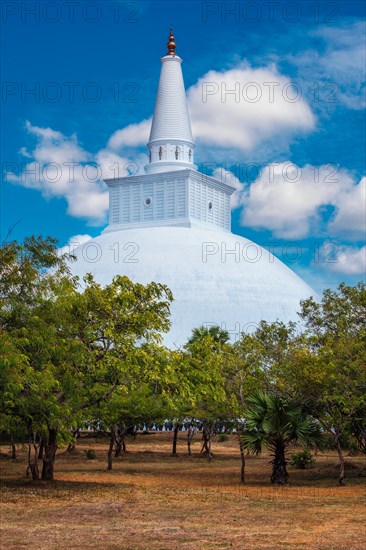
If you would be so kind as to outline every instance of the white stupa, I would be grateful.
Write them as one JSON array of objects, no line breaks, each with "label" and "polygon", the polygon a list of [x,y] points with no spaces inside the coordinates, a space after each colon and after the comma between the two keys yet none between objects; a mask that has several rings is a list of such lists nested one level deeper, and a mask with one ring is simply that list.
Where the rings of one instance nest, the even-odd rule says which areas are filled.
[{"label": "white stupa", "polygon": [[242,331],[252,331],[262,319],[271,322],[297,320],[300,300],[315,294],[313,290],[292,271],[264,248],[231,232],[230,196],[236,190],[230,185],[198,172],[194,162],[194,146],[181,67],[182,60],[175,52],[174,38],[171,31],[168,44],[168,54],[161,59],[162,66],[149,141],[149,162],[145,168],[146,175],[124,177],[106,181],[110,194],[109,224],[100,236],[78,247],[74,252],[78,259],[72,266],[73,272],[81,277],[90,271],[99,283],[107,285],[117,273],[127,275],[132,281],[146,283],[153,281],[164,283],[173,291],[174,299],[171,309],[172,328],[165,338],[165,343],[171,347],[184,345],[194,327],[218,325],[230,333],[232,340],[237,339]]}]

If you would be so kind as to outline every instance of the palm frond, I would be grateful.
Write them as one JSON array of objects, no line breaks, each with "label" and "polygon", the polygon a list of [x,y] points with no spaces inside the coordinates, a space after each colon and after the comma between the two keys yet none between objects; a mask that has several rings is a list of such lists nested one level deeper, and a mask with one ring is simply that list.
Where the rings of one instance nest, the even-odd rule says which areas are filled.
[{"label": "palm frond", "polygon": [[252,430],[246,430],[241,437],[241,440],[245,449],[249,450],[252,454],[259,454],[264,446],[266,446],[266,437],[264,433],[254,429]]}]

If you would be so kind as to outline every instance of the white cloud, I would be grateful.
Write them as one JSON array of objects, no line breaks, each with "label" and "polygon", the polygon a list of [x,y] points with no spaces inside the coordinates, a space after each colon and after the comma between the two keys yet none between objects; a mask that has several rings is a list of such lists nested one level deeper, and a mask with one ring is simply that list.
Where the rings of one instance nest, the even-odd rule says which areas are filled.
[{"label": "white cloud", "polygon": [[74,217],[87,219],[91,224],[105,224],[109,201],[108,190],[103,180],[108,179],[144,173],[143,168],[147,161],[147,156],[140,153],[133,155],[120,155],[116,152],[108,148],[103,148],[95,154],[91,154],[80,145],[75,134],[70,137],[52,129],[34,126],[27,120],[26,127],[29,134],[36,138],[36,144],[32,150],[22,147],[19,152],[24,158],[32,160],[22,165],[22,172],[18,175],[10,171],[6,175],[8,181],[40,191],[45,198],[60,197],[67,199],[67,213]]},{"label": "white cloud", "polygon": [[213,177],[221,181],[229,184],[235,187],[236,191],[231,195],[231,207],[234,209],[239,207],[242,203],[242,193],[244,189],[244,185],[232,172],[227,170],[223,168],[216,168],[213,173]]},{"label": "white cloud", "polygon": [[360,274],[366,277],[366,246],[359,248],[345,245],[340,247],[337,253],[337,257],[335,262],[324,263],[323,266],[334,272],[350,275],[356,275]]},{"label": "white cloud", "polygon": [[68,240],[67,244],[62,247],[58,249],[59,254],[61,255],[66,253],[69,254],[73,254],[76,248],[81,245],[93,238],[90,235],[86,234],[79,234],[74,236],[73,236]]},{"label": "white cloud", "polygon": [[[288,78],[280,74],[274,64],[255,69],[246,63],[242,63],[227,71],[210,71],[203,76],[188,91],[188,100],[195,138],[204,146],[207,155],[213,155],[221,149],[257,155],[259,150],[268,147],[285,151],[294,135],[312,130],[315,124],[315,117],[303,96],[293,103],[296,92]],[[357,186],[347,171],[339,171],[333,179],[326,167],[320,167],[319,182],[316,176],[317,168],[308,165],[301,168],[301,177],[297,178],[299,167],[285,162],[266,167],[254,183],[247,187],[233,174],[223,168],[216,169],[214,176],[231,183],[237,188],[232,197],[232,208],[243,207],[242,225],[268,229],[277,236],[291,239],[303,237],[324,226],[323,209],[330,207],[335,211],[328,228],[331,233],[344,232],[358,234],[363,230],[365,222],[364,202],[365,179]],[[27,131],[38,140],[33,151],[22,146],[20,153],[29,160],[24,173],[19,176],[9,172],[8,180],[24,186],[37,189],[46,197],[65,197],[70,215],[88,219],[90,223],[101,224],[105,222],[108,208],[108,192],[103,179],[143,173],[147,158],[139,149],[148,141],[151,118],[115,131],[105,147],[93,155],[83,148],[75,135],[68,137],[55,130],[26,124]],[[351,36],[344,34],[341,41],[342,48],[355,47]],[[258,101],[250,102],[256,92],[260,94]],[[327,39],[330,44],[335,37],[329,35]],[[305,63],[305,56],[299,63]]]},{"label": "white cloud", "polygon": [[[276,138],[276,142],[288,143],[289,135],[313,129],[315,118],[303,98],[293,103],[291,99],[295,94],[287,78],[279,74],[275,66],[255,69],[243,63],[235,68],[223,72],[209,71],[188,90],[188,101],[196,138],[208,147],[252,151],[260,142]],[[39,190],[45,198],[62,197],[67,201],[67,212],[72,216],[86,219],[92,224],[104,224],[108,208],[108,191],[103,180],[111,178],[144,173],[147,156],[138,149],[147,144],[151,123],[151,118],[118,130],[111,135],[106,147],[93,154],[82,148],[75,134],[69,137],[54,129],[36,126],[27,121],[26,128],[29,134],[38,141],[32,151],[24,146],[19,151],[28,162],[19,176],[10,171],[7,175],[8,181]],[[233,207],[238,207],[242,185],[237,178],[231,176],[226,172],[225,178],[230,177],[237,189],[232,198]],[[207,88],[207,83],[213,83],[220,90],[213,95],[207,95],[207,101],[203,101],[202,90]],[[237,104],[231,94],[224,92],[236,87],[239,95]],[[261,96],[257,102],[245,101],[257,90]],[[247,83],[252,83],[252,87],[244,88]],[[286,93],[290,99],[286,101]]]},{"label": "white cloud", "polygon": [[306,50],[295,55],[289,55],[285,58],[299,68],[298,80],[303,83],[304,89],[310,89],[314,97],[320,96],[316,99],[326,106],[342,104],[351,109],[363,109],[366,105],[364,72],[366,64],[365,29],[363,22],[356,22],[345,27],[322,27],[311,33],[323,40],[323,50],[320,46],[317,50]]},{"label": "white cloud", "polygon": [[[225,71],[209,71],[187,90],[188,104],[194,138],[205,145],[243,151],[252,151],[260,142],[276,139],[276,146],[281,142],[286,148],[290,137],[301,132],[308,132],[314,128],[315,118],[308,104],[294,88],[288,78],[278,73],[275,65],[261,68],[253,68],[246,63],[241,63],[235,68]],[[110,138],[107,146],[114,151],[127,147],[145,146],[148,141],[151,123],[151,118],[116,131]],[[234,95],[229,90],[237,90]],[[252,101],[258,95],[258,101]]]},{"label": "white cloud", "polygon": [[99,150],[96,154],[92,154],[84,149],[78,142],[76,135],[69,137],[50,128],[43,128],[33,125],[27,120],[26,127],[29,134],[36,139],[36,144],[33,149],[21,148],[19,152],[25,159],[29,159],[26,164],[22,163],[22,172],[18,175],[13,171],[9,171],[6,175],[7,181],[40,191],[45,198],[65,198],[67,202],[67,213],[72,216],[86,219],[92,224],[105,224],[109,201],[108,190],[103,180],[131,175],[145,173],[143,168],[147,161],[147,156],[140,153],[128,156],[123,156],[114,151],[107,148]]},{"label": "white cloud", "polygon": [[28,133],[36,138],[37,142],[33,150],[21,149],[20,153],[26,158],[30,158],[33,160],[27,163],[21,174],[7,173],[7,180],[25,187],[39,190],[45,198],[62,197],[66,199],[68,205],[67,210],[68,214],[76,217],[85,218],[92,223],[99,224],[104,222],[108,208],[108,192],[102,180],[102,172],[92,154],[81,147],[75,135],[68,137],[50,128],[41,128],[33,125],[27,121],[26,126]]},{"label": "white cloud", "polygon": [[309,106],[293,87],[289,79],[279,74],[274,65],[262,68],[253,68],[243,62],[238,67],[222,72],[210,71],[200,78],[197,83],[188,90],[188,98],[194,136],[203,143],[245,151],[253,150],[259,143],[275,138],[283,140],[286,144],[291,135],[312,130],[315,124],[315,118]]},{"label": "white cloud", "polygon": [[[335,216],[328,226],[334,230],[344,228],[353,211],[357,212],[364,209],[364,201],[360,202],[359,191],[360,183],[358,187],[349,173],[343,170],[331,173],[329,165],[318,167],[307,165],[301,168],[292,163],[276,163],[266,166],[257,180],[243,192],[241,201],[243,205],[241,221],[244,226],[249,226],[254,228],[271,230],[275,236],[282,238],[295,239],[308,236],[310,232],[319,233],[322,227],[328,220],[323,218],[323,210],[330,206],[335,212]],[[357,226],[358,230],[362,230],[362,215],[355,216],[353,229]]]},{"label": "white cloud", "polygon": [[338,209],[334,218],[330,223],[328,227],[332,234],[343,233],[362,237],[366,237],[366,177],[363,177],[359,183],[359,184],[346,189],[337,196],[335,203]]},{"label": "white cloud", "polygon": [[110,149],[114,150],[119,150],[124,147],[135,147],[147,144],[149,136],[152,118],[144,120],[139,123],[133,124],[130,125],[113,133],[109,140],[107,145]]},{"label": "white cloud", "polygon": [[28,121],[27,120],[25,125],[27,130],[31,133],[38,136],[38,137],[51,140],[62,140],[64,137],[61,133],[50,128],[44,128],[36,126],[34,126]]},{"label": "white cloud", "polygon": [[139,153],[137,153],[129,158],[120,156],[115,152],[106,148],[100,150],[96,155],[96,161],[101,170],[101,173],[103,180],[134,175],[140,175],[145,173],[144,168],[147,162],[147,155]]},{"label": "white cloud", "polygon": [[32,156],[28,151],[26,148],[27,147],[21,147],[20,151],[19,149],[19,154],[20,154],[24,157],[28,158],[32,158]]},{"label": "white cloud", "polygon": [[78,144],[76,136],[72,135],[69,139],[61,133],[50,128],[41,128],[33,125],[28,121],[26,121],[26,128],[28,133],[38,138],[38,143],[35,149],[30,154],[24,147],[20,151],[25,157],[31,157],[37,162],[44,164],[52,162],[59,164],[66,162],[85,162],[92,159],[92,156]]},{"label": "white cloud", "polygon": [[[344,170],[336,170],[329,165],[318,167],[307,165],[301,168],[289,162],[271,164],[264,168],[257,180],[247,187],[231,172],[223,168],[217,168],[213,175],[219,179],[231,183],[236,189],[232,197],[232,208],[242,207],[241,224],[259,229],[269,229],[277,237],[292,239],[306,237],[310,232],[318,233],[328,225],[328,230],[332,235],[345,233],[351,238],[365,234],[365,197],[366,177],[357,186],[350,174]],[[81,147],[75,136],[68,137],[49,128],[44,129],[27,124],[28,133],[37,136],[37,144],[33,151],[23,150],[27,158],[31,157],[34,161],[26,163],[26,169],[18,176],[11,172],[6,175],[9,181],[38,190],[46,197],[64,197],[68,203],[67,211],[69,215],[85,219],[94,224],[105,223],[108,209],[109,197],[103,179],[144,173],[143,167],[146,162],[146,155],[138,152],[132,160],[108,148],[102,149],[93,156]],[[332,212],[323,219],[323,210],[331,206]]]}]

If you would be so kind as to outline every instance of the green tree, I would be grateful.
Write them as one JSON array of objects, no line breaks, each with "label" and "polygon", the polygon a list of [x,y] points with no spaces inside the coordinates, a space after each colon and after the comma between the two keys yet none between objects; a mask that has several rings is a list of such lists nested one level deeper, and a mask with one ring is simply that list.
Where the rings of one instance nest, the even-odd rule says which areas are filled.
[{"label": "green tree", "polygon": [[300,316],[304,324],[302,334],[289,338],[286,349],[286,361],[272,365],[271,374],[278,392],[285,396],[291,396],[306,407],[307,411],[317,418],[324,428],[331,436],[339,458],[339,483],[343,485],[345,477],[345,463],[342,446],[346,437],[355,437],[361,447],[366,429],[365,418],[366,400],[366,290],[364,282],[353,287],[341,284],[337,291],[326,290],[320,302],[311,298],[302,302]]},{"label": "green tree", "polygon": [[226,376],[227,359],[232,346],[228,344],[228,334],[217,327],[211,327],[212,331],[203,327],[194,331],[191,338],[187,343],[185,347],[187,354],[186,359],[195,382],[194,400],[190,417],[199,421],[203,427],[203,449],[210,461],[213,457],[211,448],[213,434],[227,424],[232,424],[232,400],[236,398],[233,394],[229,396],[226,390],[227,374]]},{"label": "green tree", "polygon": [[[34,478],[38,478],[37,443],[45,424],[40,418],[47,400],[43,400],[42,389],[51,391],[53,384],[49,375],[43,375],[38,367],[42,361],[47,361],[48,331],[36,330],[41,321],[38,313],[45,303],[53,299],[55,287],[65,288],[68,282],[72,283],[64,257],[56,254],[56,239],[31,236],[25,239],[23,244],[15,242],[3,243],[0,249],[0,328],[3,353],[0,358],[1,364],[1,393],[5,398],[1,404],[1,413],[3,421],[3,430],[11,432],[14,422],[21,431],[26,431],[29,439],[28,467]],[[32,362],[30,347],[35,351]]]},{"label": "green tree", "polygon": [[277,321],[273,323],[268,323],[262,320],[253,336],[255,337],[257,344],[258,361],[260,361],[262,370],[266,375],[266,382],[267,390],[271,390],[275,385],[276,379],[274,375],[284,367],[292,362],[293,343],[296,338],[298,329],[296,323],[291,322],[287,325],[281,321]]},{"label": "green tree", "polygon": [[14,407],[16,401],[20,410],[24,407],[23,399],[24,381],[25,373],[29,381],[31,378],[31,371],[27,357],[17,349],[4,331],[0,331],[0,431],[8,436],[12,444],[12,458],[16,459],[16,442],[27,442],[27,432],[21,421],[21,416],[10,414]]},{"label": "green tree", "polygon": [[264,447],[269,449],[273,456],[271,482],[278,484],[286,484],[288,477],[286,465],[286,450],[291,443],[297,442],[304,446],[315,445],[322,445],[322,435],[318,422],[303,410],[300,406],[274,394],[258,392],[248,399],[249,407],[245,414],[246,428],[241,437],[244,447],[253,453],[257,454],[261,452]]},{"label": "green tree", "polygon": [[187,343],[185,347],[188,349],[201,340],[207,337],[212,337],[212,346],[219,350],[224,344],[228,343],[230,338],[228,331],[221,329],[219,326],[215,325],[208,327],[202,325],[202,326],[193,329],[192,334]]},{"label": "green tree", "polygon": [[[161,340],[160,332],[169,328],[169,307],[172,297],[170,291],[163,285],[151,283],[146,286],[132,283],[127,277],[117,277],[103,289],[90,275],[86,276],[82,290],[77,279],[71,276],[64,258],[57,255],[56,243],[53,239],[29,238],[23,244],[13,243],[3,245],[1,252],[0,291],[0,329],[13,348],[24,357],[25,368],[20,372],[19,367],[9,364],[1,381],[8,393],[7,417],[19,418],[28,431],[30,439],[35,442],[37,436],[46,438],[43,458],[42,479],[53,479],[54,464],[58,441],[70,434],[70,427],[82,425],[95,406],[109,398],[116,388],[125,386],[129,375],[129,370],[135,363],[143,341],[157,342]],[[8,395],[14,381],[13,399]],[[38,473],[35,467],[31,474],[37,479]]]},{"label": "green tree", "polygon": [[163,422],[168,416],[171,406],[172,395],[169,389],[174,382],[174,374],[171,364],[171,352],[162,346],[154,345],[150,342],[140,346],[136,351],[134,364],[130,366],[126,374],[124,386],[119,388],[104,402],[95,409],[95,416],[103,425],[110,428],[110,442],[108,452],[108,470],[112,469],[113,452],[118,457],[125,448],[124,438],[128,430],[137,426]]},{"label": "green tree", "polygon": [[245,412],[248,407],[248,399],[257,389],[265,389],[268,385],[266,369],[263,366],[263,359],[264,348],[262,343],[255,334],[247,334],[243,333],[238,341],[234,343],[227,357],[226,380],[226,391],[232,407],[231,416],[235,421],[236,433],[239,445],[241,460],[241,482],[245,483],[245,455],[244,448],[241,436],[245,428]]}]

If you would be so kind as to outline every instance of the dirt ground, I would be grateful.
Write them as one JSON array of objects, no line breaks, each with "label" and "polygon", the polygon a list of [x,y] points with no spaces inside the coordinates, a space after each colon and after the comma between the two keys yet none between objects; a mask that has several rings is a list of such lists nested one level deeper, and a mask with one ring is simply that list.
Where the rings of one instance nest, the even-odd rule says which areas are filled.
[{"label": "dirt ground", "polygon": [[[269,484],[270,469],[268,453],[258,457],[246,456],[246,485],[240,485],[240,462],[237,443],[234,436],[221,443],[215,438],[213,445],[214,460],[210,462],[200,454],[201,443],[199,434],[192,446],[193,456],[187,456],[184,432],[180,434],[178,457],[171,456],[172,433],[142,435],[127,440],[127,454],[115,460],[113,472],[106,472],[107,440],[93,439],[79,439],[76,453],[72,456],[61,447],[56,458],[55,482],[33,482],[25,477],[26,452],[20,449],[18,460],[13,461],[6,457],[10,447],[1,446],[1,549],[39,549],[128,550],[157,549],[161,550],[186,549],[307,549],[366,549],[365,459],[360,456],[347,457],[347,483],[345,487],[337,487],[337,456],[332,452],[317,454],[315,467],[300,471],[289,466],[290,486],[274,487]],[[97,459],[87,460],[84,452],[87,448],[95,450]]]}]

